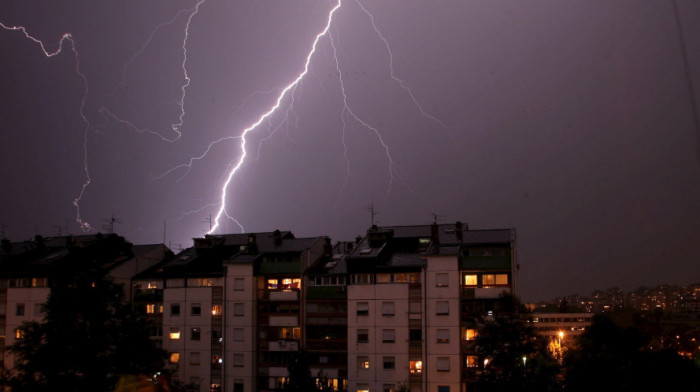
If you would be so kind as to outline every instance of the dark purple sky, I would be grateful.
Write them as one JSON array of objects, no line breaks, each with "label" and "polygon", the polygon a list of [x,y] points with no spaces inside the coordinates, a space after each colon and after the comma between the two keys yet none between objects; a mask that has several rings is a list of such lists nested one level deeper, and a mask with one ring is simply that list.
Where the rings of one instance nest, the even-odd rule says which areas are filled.
[{"label": "dark purple sky", "polygon": [[[298,236],[329,235],[335,240],[348,240],[367,229],[371,221],[365,207],[374,203],[379,225],[430,224],[434,212],[441,222],[464,221],[476,229],[517,227],[521,296],[530,301],[617,285],[625,289],[662,283],[685,284],[700,281],[700,155],[687,80],[671,1],[634,0],[428,1],[410,0],[361,0],[393,52],[394,75],[405,83],[428,116],[423,114],[390,72],[389,52],[356,0],[344,0],[330,27],[350,111],[376,129],[389,150],[391,163],[377,135],[344,112],[342,91],[329,35],[320,40],[308,72],[277,112],[248,138],[249,155],[228,189],[227,210],[249,231],[289,229]],[[272,106],[280,91],[301,73],[315,35],[323,29],[335,1],[234,1],[206,0],[191,20],[186,47],[187,86],[180,139],[170,125],[178,122],[182,89],[185,28],[196,1],[82,1],[45,2],[7,1],[0,3],[0,24],[24,26],[51,51],[56,50],[62,34],[71,32],[88,89],[83,112],[89,123],[87,130],[80,111],[85,86],[68,40],[61,54],[49,58],[19,31],[0,30],[0,222],[10,240],[28,239],[35,234],[80,233],[73,204],[87,178],[82,164],[86,156],[90,181],[79,204],[82,218],[99,231],[112,214],[121,219],[115,230],[135,243],[162,242],[164,221],[167,227],[166,243],[175,248],[191,246],[191,239],[208,231],[207,217],[217,213],[222,181],[240,156],[240,139],[229,139],[213,146],[205,158],[161,176],[170,170],[203,154],[212,141],[238,135]],[[696,92],[700,87],[700,2],[677,0]],[[226,220],[220,232],[240,232],[238,225]],[[150,132],[138,132],[106,113],[112,114]]]}]

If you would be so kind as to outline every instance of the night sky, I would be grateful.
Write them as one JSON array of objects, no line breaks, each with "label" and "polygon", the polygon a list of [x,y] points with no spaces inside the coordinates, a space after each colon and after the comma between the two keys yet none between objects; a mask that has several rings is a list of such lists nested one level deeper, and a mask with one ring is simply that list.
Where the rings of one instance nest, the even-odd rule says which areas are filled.
[{"label": "night sky", "polygon": [[[328,235],[335,241],[352,239],[370,226],[369,205],[374,205],[378,225],[429,224],[436,213],[440,223],[464,221],[473,229],[517,228],[521,296],[528,301],[616,286],[629,290],[641,285],[697,283],[700,279],[700,134],[693,119],[692,96],[671,0],[562,0],[495,1],[343,0],[326,35],[320,38],[306,74],[281,102],[280,108],[247,136],[247,156],[228,188],[226,210],[247,231],[291,230],[298,236]],[[190,0],[84,1],[0,2],[0,24],[24,27],[51,52],[58,50],[62,34],[70,33],[59,54],[49,57],[20,31],[0,30],[0,227],[10,240],[80,232],[73,203],[90,177],[79,203],[81,219],[100,232],[112,214],[120,220],[114,230],[136,244],[164,241],[173,248],[192,246],[191,238],[204,235],[221,204],[221,184],[241,156],[241,132],[271,108],[284,87],[301,74],[315,38],[324,29],[335,0],[201,1]],[[677,0],[694,91],[700,93],[700,2]],[[218,233],[242,231],[238,224],[223,218]]]}]

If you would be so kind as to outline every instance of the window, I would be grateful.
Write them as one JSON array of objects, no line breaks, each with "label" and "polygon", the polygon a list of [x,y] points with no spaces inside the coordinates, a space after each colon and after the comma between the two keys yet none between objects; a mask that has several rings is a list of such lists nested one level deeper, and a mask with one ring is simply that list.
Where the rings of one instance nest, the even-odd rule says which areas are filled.
[{"label": "window", "polygon": [[200,316],[201,314],[201,304],[199,303],[193,303],[191,307],[191,316]]},{"label": "window", "polygon": [[438,386],[438,391],[436,392],[450,392],[450,386]]},{"label": "window", "polygon": [[222,305],[212,305],[212,309],[211,312],[212,316],[221,316],[222,314],[223,308],[222,310]]},{"label": "window", "polygon": [[465,275],[464,276],[464,285],[467,286],[477,286],[477,275],[475,274],[467,274]]},{"label": "window", "polygon": [[174,352],[170,354],[169,358],[169,362],[172,363],[178,363],[180,358],[180,356],[179,352]]},{"label": "window", "polygon": [[465,329],[464,332],[464,340],[466,340],[471,341],[476,339],[477,335],[477,330],[475,329]]},{"label": "window", "polygon": [[356,312],[358,316],[365,316],[369,315],[369,303],[367,302],[358,302],[357,305]]},{"label": "window", "polygon": [[395,357],[391,356],[387,356],[383,357],[383,369],[386,370],[394,370],[395,368]]},{"label": "window", "polygon": [[39,277],[41,278],[32,278],[31,281],[31,287],[48,287],[48,278],[44,277]]},{"label": "window", "polygon": [[407,274],[405,273],[397,273],[395,276],[395,281],[398,283],[405,283],[408,281]]},{"label": "window", "polygon": [[496,274],[495,277],[495,281],[496,285],[508,285],[508,274]]},{"label": "window", "polygon": [[41,316],[43,313],[43,308],[42,304],[34,304],[34,316]]},{"label": "window", "polygon": [[369,333],[368,329],[358,329],[357,332],[357,342],[360,343],[368,343],[369,341]]},{"label": "window", "polygon": [[22,339],[24,335],[24,331],[20,328],[16,328],[14,331],[14,335],[16,340]]},{"label": "window", "polygon": [[421,312],[421,301],[409,301],[409,313],[412,314],[420,314]]},{"label": "window", "polygon": [[410,374],[421,374],[422,372],[422,361],[418,360],[414,361],[410,361],[409,364]]},{"label": "window", "polygon": [[234,354],[233,357],[233,366],[236,367],[243,367],[244,365],[244,354]]},{"label": "window", "polygon": [[439,371],[450,371],[450,362],[449,357],[438,357],[437,359],[436,366],[436,370]]},{"label": "window", "polygon": [[244,340],[244,332],[243,328],[234,328],[233,333],[233,340],[235,341],[239,341],[239,342]]},{"label": "window", "polygon": [[465,358],[465,367],[473,368],[479,366],[478,361],[478,357],[474,355],[467,355]]},{"label": "window", "polygon": [[358,383],[357,386],[357,392],[370,392],[369,385],[370,384],[364,383]]},{"label": "window", "polygon": [[360,370],[364,369],[368,369],[370,368],[370,364],[369,357],[367,356],[358,356],[357,359],[357,368]]},{"label": "window", "polygon": [[436,334],[436,339],[437,343],[448,343],[450,342],[449,329],[437,329]]},{"label": "window", "polygon": [[176,327],[171,327],[170,330],[169,336],[171,340],[179,340],[180,338],[180,329]]},{"label": "window", "polygon": [[395,329],[383,329],[382,334],[382,342],[385,343],[394,343],[395,341]]},{"label": "window", "polygon": [[281,284],[279,288],[283,291],[287,291],[298,290],[301,288],[301,279],[299,278],[283,278],[285,279],[281,279]]},{"label": "window", "polygon": [[25,312],[25,306],[23,303],[19,303],[17,304],[16,305],[16,310],[15,315],[18,316],[24,316]]},{"label": "window", "polygon": [[242,303],[234,303],[234,310],[233,312],[234,316],[244,316],[244,304]]},{"label": "window", "polygon": [[395,392],[395,385],[393,384],[383,384],[383,389],[382,387],[383,392]]},{"label": "window", "polygon": [[436,287],[448,287],[449,285],[449,277],[448,273],[436,273]]},{"label": "window", "polygon": [[395,312],[395,303],[393,302],[383,302],[382,305],[382,315],[387,316],[394,316]]},{"label": "window", "polygon": [[233,286],[233,290],[236,291],[243,291],[244,289],[244,278],[234,278]]},{"label": "window", "polygon": [[190,364],[193,365],[200,365],[200,353],[198,352],[191,352],[190,355]]},{"label": "window", "polygon": [[244,392],[244,385],[243,380],[237,379],[234,380],[233,388],[233,392]]},{"label": "window", "polygon": [[422,339],[422,330],[420,329],[410,329],[409,332],[409,340],[412,341],[421,341]]},{"label": "window", "polygon": [[437,301],[436,304],[436,315],[448,315],[449,313],[449,302],[447,301]]},{"label": "window", "polygon": [[171,316],[179,316],[180,314],[180,305],[178,304],[171,304],[170,311]]},{"label": "window", "polygon": [[495,275],[493,274],[483,274],[482,277],[482,285],[483,287],[487,287],[495,285]]},{"label": "window", "polygon": [[191,340],[199,341],[201,337],[201,328],[192,328],[191,331]]},{"label": "window", "polygon": [[148,314],[152,314],[156,313],[156,304],[147,304],[146,307],[146,313]]}]

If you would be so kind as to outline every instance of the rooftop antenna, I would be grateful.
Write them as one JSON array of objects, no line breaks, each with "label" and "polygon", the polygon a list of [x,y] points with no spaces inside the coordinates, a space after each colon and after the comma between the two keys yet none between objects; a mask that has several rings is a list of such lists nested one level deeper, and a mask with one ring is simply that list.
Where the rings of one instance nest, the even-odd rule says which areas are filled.
[{"label": "rooftop antenna", "polygon": [[203,222],[208,222],[209,224],[209,231],[211,231],[212,227],[213,221],[211,213],[210,213],[207,219],[206,217]]},{"label": "rooftop antenna", "polygon": [[436,224],[438,223],[438,219],[442,219],[445,216],[434,213],[431,213],[431,214],[433,218],[433,223]]},{"label": "rooftop antenna", "polygon": [[166,220],[164,220],[163,223],[163,244],[166,244]]},{"label": "rooftop antenna", "polygon": [[370,212],[371,222],[371,226],[374,226],[375,224],[375,219],[374,221],[375,216],[379,214],[379,212],[375,211],[373,203],[369,205],[371,206],[365,207],[365,211],[366,210]]},{"label": "rooftop antenna", "polygon": [[114,224],[117,223],[122,223],[122,220],[118,218],[115,218],[114,214],[112,214],[111,219],[107,220],[102,220],[107,223],[101,227],[103,227],[103,229],[108,230],[109,233],[112,234],[114,233]]}]

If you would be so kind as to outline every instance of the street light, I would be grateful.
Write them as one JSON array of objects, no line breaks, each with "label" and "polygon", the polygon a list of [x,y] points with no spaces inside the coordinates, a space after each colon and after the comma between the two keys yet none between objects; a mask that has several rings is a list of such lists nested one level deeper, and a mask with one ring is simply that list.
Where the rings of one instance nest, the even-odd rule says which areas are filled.
[{"label": "street light", "polygon": [[559,331],[558,333],[559,343],[560,348],[561,346],[561,341],[564,336],[564,332],[563,331]]}]

